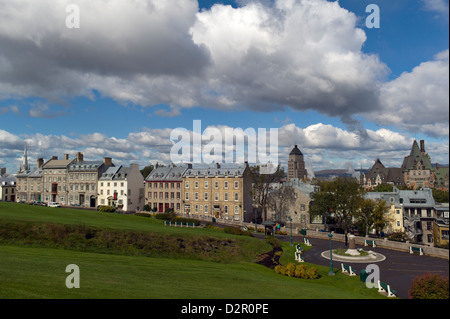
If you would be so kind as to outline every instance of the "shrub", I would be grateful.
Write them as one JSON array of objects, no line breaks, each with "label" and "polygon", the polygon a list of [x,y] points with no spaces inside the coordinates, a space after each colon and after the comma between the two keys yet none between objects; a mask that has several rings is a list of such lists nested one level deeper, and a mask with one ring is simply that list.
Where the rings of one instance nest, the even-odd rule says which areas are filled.
[{"label": "shrub", "polygon": [[152,216],[148,213],[134,213],[135,216],[147,217],[151,217]]},{"label": "shrub", "polygon": [[244,236],[248,236],[252,237],[253,236],[251,232],[249,231],[245,231],[240,228],[236,227],[225,227],[224,230],[225,233],[231,234]]},{"label": "shrub", "polygon": [[308,269],[309,268],[305,265],[297,265],[295,271],[295,277],[300,278],[306,278]]},{"label": "shrub", "polygon": [[310,267],[306,272],[306,274],[305,278],[308,279],[317,279],[319,277],[319,273],[317,269],[318,268]]},{"label": "shrub", "polygon": [[149,204],[145,204],[143,208],[144,211],[146,211],[150,212],[152,209],[150,205]]},{"label": "shrub", "polygon": [[277,238],[270,236],[265,236],[266,243],[270,244],[273,248],[276,248],[281,247],[279,240]]},{"label": "shrub", "polygon": [[403,232],[395,232],[391,234],[390,234],[388,238],[389,240],[394,241],[402,242],[406,242],[408,239],[407,235]]},{"label": "shrub", "polygon": [[445,277],[439,274],[435,274],[425,273],[425,274],[415,277],[411,285],[409,292],[409,298],[414,299],[449,299],[449,277]]},{"label": "shrub", "polygon": [[316,267],[309,267],[305,265],[295,265],[294,263],[290,263],[286,266],[280,265],[275,266],[275,272],[282,275],[303,279],[315,279],[319,278],[319,273]]},{"label": "shrub", "polygon": [[296,267],[294,263],[289,263],[286,268],[286,275],[290,277],[295,277],[295,273]]},{"label": "shrub", "polygon": [[276,267],[275,265],[275,272],[278,274],[285,275],[286,273],[286,266],[281,265],[277,265]]},{"label": "shrub", "polygon": [[100,212],[115,212],[115,210],[116,210],[114,206],[110,206],[102,205],[97,207]]}]

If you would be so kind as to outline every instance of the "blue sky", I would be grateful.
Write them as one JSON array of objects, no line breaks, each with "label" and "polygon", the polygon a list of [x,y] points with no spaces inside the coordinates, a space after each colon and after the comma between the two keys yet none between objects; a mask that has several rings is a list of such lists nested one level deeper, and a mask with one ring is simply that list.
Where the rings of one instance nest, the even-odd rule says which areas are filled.
[{"label": "blue sky", "polygon": [[[414,138],[425,139],[433,162],[448,163],[448,58],[449,40],[448,0],[413,0],[379,1],[342,0],[330,7],[325,0],[204,1],[188,0],[171,0],[160,6],[156,0],[147,0],[153,9],[145,12],[116,1],[116,6],[102,7],[95,1],[63,1],[52,10],[48,1],[0,0],[5,6],[0,21],[0,164],[15,172],[26,142],[32,159],[82,151],[90,160],[109,155],[121,163],[137,162],[142,166],[152,162],[168,160],[168,131],[178,127],[192,129],[192,120],[202,119],[202,127],[280,128],[280,152],[284,154],[296,143],[300,146],[311,169],[369,167],[379,156],[383,162],[399,165],[408,152]],[[81,28],[65,29],[64,22],[68,14],[64,9],[71,2],[80,6]],[[365,24],[367,4],[377,4],[380,9],[380,29],[368,29]],[[12,3],[23,8],[21,16],[13,9]],[[360,143],[347,143],[351,138],[360,139]]]}]

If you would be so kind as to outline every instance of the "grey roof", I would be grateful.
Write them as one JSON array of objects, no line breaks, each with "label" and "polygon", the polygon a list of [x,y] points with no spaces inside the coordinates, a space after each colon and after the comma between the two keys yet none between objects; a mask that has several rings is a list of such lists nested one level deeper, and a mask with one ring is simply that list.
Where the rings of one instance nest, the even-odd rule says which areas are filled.
[{"label": "grey roof", "polygon": [[14,186],[16,182],[16,180],[15,176],[7,174],[0,176],[0,187],[3,186]]},{"label": "grey roof", "polygon": [[246,168],[246,165],[233,165],[229,164],[231,165],[227,167],[217,166],[204,167],[188,168],[183,176],[188,177],[204,177],[209,176],[207,177],[222,176],[220,177],[228,176],[232,177],[233,176],[242,176]]},{"label": "grey roof", "polygon": [[21,172],[20,172],[16,175],[18,179],[19,178],[38,178],[42,177],[42,168],[34,168],[36,169],[31,168],[25,171]]},{"label": "grey roof", "polygon": [[303,182],[301,179],[294,178],[290,180],[283,184],[283,186],[290,186],[302,193],[309,196],[312,196],[312,194],[318,191],[320,187],[311,184]]},{"label": "grey roof", "polygon": [[296,144],[292,150],[289,155],[303,155],[301,151],[300,150]]},{"label": "grey roof", "polygon": [[184,174],[188,168],[187,164],[182,166],[176,166],[170,165],[166,167],[158,167],[154,169],[153,170],[147,177],[145,180],[148,181],[181,181]]},{"label": "grey roof", "polygon": [[103,180],[113,180],[115,175],[119,170],[122,166],[117,166],[119,167],[110,167],[103,173],[99,179],[100,181]]},{"label": "grey roof", "polygon": [[399,190],[400,197],[403,201],[403,205],[406,207],[435,207],[435,201],[432,194],[432,190],[428,188],[424,188],[420,190]]},{"label": "grey roof", "polygon": [[382,200],[389,204],[395,204],[395,206],[399,206],[400,204],[400,194],[397,190],[397,192],[368,192],[363,195],[364,199],[381,200]]},{"label": "grey roof", "polygon": [[75,161],[69,164],[69,170],[98,170],[98,169],[103,163],[103,161]]}]

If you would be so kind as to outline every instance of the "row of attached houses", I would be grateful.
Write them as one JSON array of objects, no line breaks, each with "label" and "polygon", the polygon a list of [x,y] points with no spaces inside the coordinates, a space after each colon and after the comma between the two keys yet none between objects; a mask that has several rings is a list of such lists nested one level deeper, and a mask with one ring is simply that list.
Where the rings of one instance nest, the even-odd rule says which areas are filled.
[{"label": "row of attached houses", "polygon": [[65,206],[73,206],[89,208],[95,208],[101,205],[113,204],[120,210],[126,212],[132,212],[143,208],[144,202],[144,181],[137,164],[132,164],[128,167],[114,165],[111,158],[107,157],[96,161],[85,161],[83,153],[79,152],[72,159],[66,153],[61,160],[55,155],[46,162],[41,158],[38,159],[35,167],[29,166],[25,150],[23,163],[20,170],[16,175],[16,195],[13,201],[29,203],[42,203],[55,202]]},{"label": "row of attached houses", "polygon": [[178,214],[201,218],[218,219],[238,221],[249,221],[252,217],[252,200],[250,194],[251,183],[249,173],[249,167],[247,163],[243,165],[230,165],[224,168],[219,164],[207,167],[194,167],[190,164],[176,166],[172,164],[167,167],[157,166],[145,179],[145,201],[154,211],[164,212],[168,209],[172,209]]},{"label": "row of attached houses", "polygon": [[389,222],[385,230],[386,233],[401,232],[405,232],[409,239],[415,242],[432,246],[438,245],[439,246],[449,242],[449,204],[436,203],[432,194],[432,189],[428,188],[424,188],[419,190],[399,190],[395,187],[393,192],[369,192],[365,194],[365,199],[383,200],[389,208],[388,213],[388,218]]}]

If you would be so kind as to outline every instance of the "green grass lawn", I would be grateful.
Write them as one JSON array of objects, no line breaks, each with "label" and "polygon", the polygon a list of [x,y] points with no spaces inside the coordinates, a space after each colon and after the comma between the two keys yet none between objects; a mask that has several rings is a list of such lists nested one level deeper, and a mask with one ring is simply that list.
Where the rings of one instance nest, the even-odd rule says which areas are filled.
[{"label": "green grass lawn", "polygon": [[[369,289],[356,277],[350,277],[339,272],[333,278],[327,275],[328,267],[316,266],[322,276],[316,280],[297,279],[276,274],[273,270],[245,259],[231,262],[216,262],[204,260],[184,259],[182,254],[172,258],[114,254],[106,252],[79,251],[38,245],[19,245],[15,243],[4,242],[0,247],[0,298],[99,298],[224,299],[288,299],[369,298],[385,298],[374,289]],[[162,221],[151,218],[72,209],[39,207],[21,204],[0,203],[0,223],[50,223],[72,225],[84,225],[100,229],[129,230],[163,235],[186,236],[206,236],[236,241],[242,249],[259,253],[266,251],[271,248],[262,241],[254,238],[230,235],[218,230],[178,228],[164,226]],[[69,274],[64,272],[68,264],[77,264],[80,268],[80,289],[68,289],[65,285],[65,279]],[[294,254],[285,245],[286,253],[282,257],[281,263],[291,262]]]},{"label": "green grass lawn", "polygon": [[[0,246],[0,298],[90,298],[103,298],[194,299],[312,299],[335,298],[383,298],[375,289],[368,289],[357,278],[339,274],[333,277],[326,276],[327,269],[321,269],[322,277],[316,280],[297,279],[279,275],[269,268],[252,263],[241,263],[229,264],[190,260],[111,255],[72,251],[61,249],[28,248],[13,246]],[[77,264],[80,269],[80,289],[68,289],[65,285],[66,276],[70,275],[64,271],[69,264]]]}]

